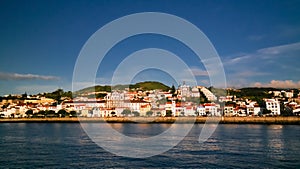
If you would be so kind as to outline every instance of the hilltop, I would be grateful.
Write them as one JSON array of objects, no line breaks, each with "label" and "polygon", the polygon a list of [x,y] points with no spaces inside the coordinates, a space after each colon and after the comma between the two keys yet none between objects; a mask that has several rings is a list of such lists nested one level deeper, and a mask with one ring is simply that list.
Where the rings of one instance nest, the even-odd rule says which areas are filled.
[{"label": "hilltop", "polygon": [[144,81],[146,82],[141,82],[133,84],[121,85],[122,84],[112,86],[108,85],[98,85],[90,87],[85,88],[80,90],[75,93],[78,94],[93,92],[111,92],[111,90],[124,90],[127,88],[129,88],[129,90],[142,90],[142,91],[159,89],[163,91],[167,91],[171,89],[170,87],[160,82],[150,81]]}]

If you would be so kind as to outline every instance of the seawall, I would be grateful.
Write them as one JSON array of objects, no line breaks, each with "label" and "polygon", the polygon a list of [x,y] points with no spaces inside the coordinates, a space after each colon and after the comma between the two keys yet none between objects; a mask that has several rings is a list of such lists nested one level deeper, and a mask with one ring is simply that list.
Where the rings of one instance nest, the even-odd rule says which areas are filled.
[{"label": "seawall", "polygon": [[300,117],[110,117],[106,118],[4,118],[0,119],[0,123],[44,123],[50,122],[55,123],[63,123],[94,122],[123,123],[180,123],[203,123],[207,122],[210,123],[233,124],[293,124],[300,125]]}]

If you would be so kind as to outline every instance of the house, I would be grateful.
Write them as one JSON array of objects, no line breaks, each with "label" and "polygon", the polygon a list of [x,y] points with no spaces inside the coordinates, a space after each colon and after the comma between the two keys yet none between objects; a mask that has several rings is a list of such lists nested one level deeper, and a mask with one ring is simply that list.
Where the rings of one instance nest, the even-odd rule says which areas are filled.
[{"label": "house", "polygon": [[104,98],[106,101],[106,107],[108,108],[123,107],[124,105],[125,99],[126,101],[125,94],[123,92],[113,91],[112,93],[108,93]]},{"label": "house", "polygon": [[101,108],[99,109],[100,111],[100,117],[106,117],[119,116],[121,115],[121,111],[120,113],[121,110],[117,110],[116,108]]},{"label": "house", "polygon": [[233,112],[234,116],[238,116],[243,117],[247,116],[246,106],[245,108],[245,106],[241,107],[239,106],[234,108],[234,114]]},{"label": "house", "polygon": [[257,103],[256,101],[249,101],[247,105],[243,106],[246,107],[246,112],[247,116],[257,116],[261,114],[263,110]]},{"label": "house", "polygon": [[257,116],[262,113],[262,108],[260,107],[256,104],[252,105],[248,105],[247,106],[246,105],[247,109],[246,111],[248,116]]},{"label": "house", "polygon": [[149,102],[148,104],[144,104],[140,105],[140,116],[146,116],[146,113],[151,110],[151,105]]},{"label": "house", "polygon": [[221,116],[221,114],[219,110],[218,112],[219,107],[220,106],[214,103],[204,103],[203,106],[205,107],[206,115],[211,116]]},{"label": "house", "polygon": [[140,113],[142,115],[141,113],[144,113],[145,116],[146,114],[145,110],[146,111],[152,110],[151,109],[151,104],[148,102],[141,100],[130,100],[132,101],[128,101],[124,102],[124,107],[126,107],[130,108],[131,111],[136,111]]},{"label": "house", "polygon": [[300,115],[300,106],[296,106],[294,110],[293,108],[293,114],[296,115]]},{"label": "house", "polygon": [[234,105],[228,105],[224,107],[224,116],[234,116],[235,115],[234,110]]},{"label": "house", "polygon": [[202,105],[201,105],[197,107],[197,110],[198,116],[206,116],[206,111],[204,106]]},{"label": "house", "polygon": [[193,106],[185,106],[184,113],[185,116],[195,116],[196,115],[195,112],[196,111]]}]

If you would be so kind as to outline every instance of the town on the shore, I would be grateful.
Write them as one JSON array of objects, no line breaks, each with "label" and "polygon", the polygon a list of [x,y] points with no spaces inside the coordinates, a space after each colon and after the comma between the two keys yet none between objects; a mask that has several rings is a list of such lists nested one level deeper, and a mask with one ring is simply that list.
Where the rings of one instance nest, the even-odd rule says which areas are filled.
[{"label": "town on the shore", "polygon": [[[195,116],[238,116],[242,117],[251,116],[255,117],[262,116],[299,116],[300,112],[300,95],[298,89],[251,88],[233,89],[234,88],[220,89],[211,87],[197,86],[190,86],[183,83],[176,88],[173,86],[166,89],[153,89],[133,88],[115,89],[111,88],[101,91],[97,90],[85,92],[78,92],[75,94],[71,92],[64,92],[61,88],[51,93],[45,93],[33,95],[27,95],[26,93],[19,95],[7,95],[0,98],[0,118],[17,118],[72,117],[118,117],[143,116],[147,117],[151,116],[168,117]],[[147,82],[151,84],[157,82]]]}]

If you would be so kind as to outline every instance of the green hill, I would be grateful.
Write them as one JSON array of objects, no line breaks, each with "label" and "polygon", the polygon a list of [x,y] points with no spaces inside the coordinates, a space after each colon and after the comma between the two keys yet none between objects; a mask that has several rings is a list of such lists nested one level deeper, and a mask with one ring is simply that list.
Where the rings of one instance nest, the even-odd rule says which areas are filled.
[{"label": "green hill", "polygon": [[149,90],[160,89],[164,91],[167,91],[171,89],[170,87],[162,83],[158,82],[151,81],[147,81],[145,82],[141,82],[137,83],[134,85],[129,85],[129,88],[132,89],[139,89],[144,90],[142,91]]},{"label": "green hill", "polygon": [[123,85],[117,85],[113,86],[107,85],[102,86],[100,85],[90,87],[82,89],[76,92],[76,94],[81,94],[93,92],[111,92],[111,90],[124,90],[129,87],[130,90],[140,90],[144,91],[149,90],[160,89],[164,91],[166,91],[170,90],[170,87],[162,83],[153,81],[148,81],[144,82],[140,82],[135,84]]}]

